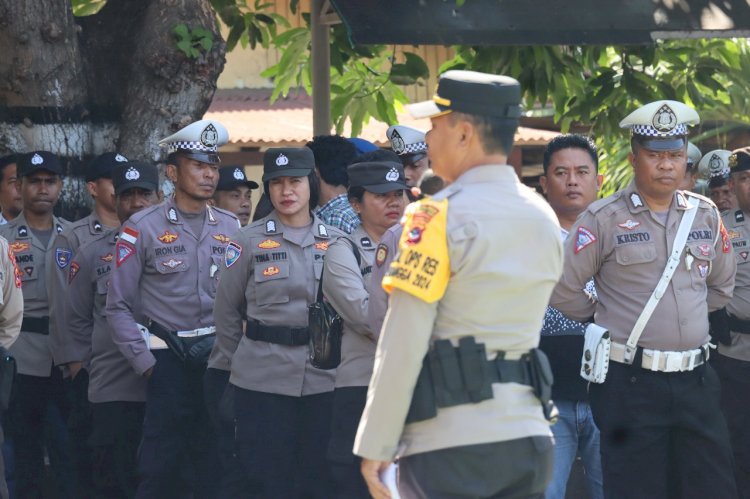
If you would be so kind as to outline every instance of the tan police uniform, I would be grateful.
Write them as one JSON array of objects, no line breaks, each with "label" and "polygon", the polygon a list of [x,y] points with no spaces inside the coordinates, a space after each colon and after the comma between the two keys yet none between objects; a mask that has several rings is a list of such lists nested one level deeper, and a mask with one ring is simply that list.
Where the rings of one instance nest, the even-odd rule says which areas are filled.
[{"label": "tan police uniform", "polygon": [[[604,383],[588,385],[592,410],[600,435],[605,497],[627,498],[687,496],[694,497],[734,497],[736,492],[731,474],[731,458],[726,424],[719,411],[719,384],[716,374],[708,364],[709,312],[722,308],[731,299],[736,265],[731,243],[714,204],[707,198],[675,189],[667,212],[659,213],[649,207],[644,193],[660,176],[678,178],[686,162],[687,125],[699,123],[698,113],[681,102],[659,100],[639,108],[623,120],[620,126],[631,129],[636,177],[628,187],[605,199],[592,203],[575,223],[565,244],[565,269],[549,304],[575,320],[585,320],[593,315],[596,323],[610,330],[612,343],[608,373]],[[636,350],[626,355],[625,343],[662,276],[678,230],[690,203],[697,211],[674,274],[638,340]],[[581,292],[589,278],[594,277],[598,301],[592,304]]]},{"label": "tan police uniform", "polygon": [[[268,216],[241,229],[227,246],[214,309],[217,331],[216,349],[230,362],[231,375],[229,381],[234,393],[234,414],[239,458],[249,480],[260,485],[262,497],[294,497],[302,489],[311,497],[330,498],[332,491],[325,460],[321,455],[325,452],[330,432],[331,402],[335,372],[313,368],[309,358],[308,305],[315,301],[323,268],[323,261],[330,243],[344,234],[311,214],[311,223],[303,227],[289,227],[283,224],[274,209]],[[263,181],[267,192],[270,180],[280,177],[306,177],[305,182],[314,174],[314,156],[309,148],[272,148],[265,152]],[[244,333],[243,319],[247,319]],[[305,463],[301,468],[294,463]],[[311,205],[318,200],[310,198]]]}]

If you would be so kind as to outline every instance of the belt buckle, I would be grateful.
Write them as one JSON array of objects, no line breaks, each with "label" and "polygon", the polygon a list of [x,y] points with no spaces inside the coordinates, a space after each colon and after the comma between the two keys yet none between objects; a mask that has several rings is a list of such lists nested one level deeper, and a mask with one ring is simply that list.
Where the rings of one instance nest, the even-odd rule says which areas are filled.
[{"label": "belt buckle", "polygon": [[666,357],[665,364],[665,372],[680,372],[683,370],[683,366],[684,352],[669,351],[671,352],[662,352],[662,355]]}]

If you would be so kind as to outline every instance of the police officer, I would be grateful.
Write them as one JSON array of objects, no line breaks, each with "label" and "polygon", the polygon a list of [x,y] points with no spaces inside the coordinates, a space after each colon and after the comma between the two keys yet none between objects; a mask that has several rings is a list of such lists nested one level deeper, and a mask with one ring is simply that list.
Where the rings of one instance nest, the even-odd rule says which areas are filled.
[{"label": "police officer", "polygon": [[[728,498],[736,496],[727,428],[719,408],[719,381],[707,361],[709,336],[708,313],[724,306],[730,299],[734,283],[735,262],[731,244],[715,206],[707,199],[677,188],[686,170],[688,125],[699,123],[698,113],[681,102],[662,100],[645,105],[624,118],[619,126],[631,129],[631,160],[635,178],[627,188],[593,204],[578,218],[565,245],[565,266],[563,276],[553,294],[550,304],[579,322],[593,316],[596,323],[610,331],[612,341],[608,373],[603,384],[590,384],[590,400],[595,421],[600,430],[605,497],[615,498],[717,497]],[[625,345],[652,295],[661,297],[637,340],[637,349]],[[664,293],[654,293],[673,250],[679,250],[679,261]],[[682,219],[691,210],[696,210],[684,248],[672,248]],[[593,303],[579,291],[592,276],[595,282],[599,302]]]},{"label": "police officer", "polygon": [[[547,400],[551,382],[531,381],[531,372],[548,372],[549,365],[536,349],[547,300],[562,268],[562,248],[556,216],[542,198],[520,183],[512,167],[506,164],[521,111],[519,83],[512,78],[468,71],[450,71],[441,75],[434,100],[408,107],[414,117],[431,117],[432,127],[426,137],[431,168],[451,185],[434,196],[408,206],[399,255],[383,283],[391,292],[389,310],[379,340],[366,405],[355,440],[354,453],[364,458],[361,469],[373,497],[390,497],[377,475],[400,455],[398,485],[401,497],[498,497],[511,492],[524,497],[542,494],[552,474],[552,438],[539,396]],[[427,367],[422,371],[423,357],[428,353]]]},{"label": "police officer", "polygon": [[[2,380],[2,385],[6,386],[6,376],[11,375],[7,370],[8,360],[6,359],[7,351],[19,336],[23,317],[24,302],[21,287],[21,277],[16,265],[14,255],[5,238],[0,237],[0,349],[3,365],[0,369]],[[8,488],[5,477],[4,455],[0,454],[0,499],[9,499]],[[7,389],[0,389],[0,417],[5,412],[10,394]],[[2,427],[0,427],[0,445],[4,437]]]},{"label": "police officer", "polygon": [[349,200],[361,220],[361,225],[348,237],[339,239],[329,247],[323,274],[323,294],[343,319],[344,326],[341,350],[341,362],[337,369],[333,405],[332,434],[328,452],[333,477],[337,486],[337,498],[369,498],[367,487],[360,473],[360,459],[351,454],[357,425],[365,405],[368,384],[371,376],[379,331],[372,331],[368,326],[369,291],[372,285],[380,286],[380,282],[371,283],[370,278],[377,243],[385,231],[401,218],[405,205],[405,189],[403,168],[400,163],[385,161],[362,161],[349,166]]},{"label": "police officer", "polygon": [[728,181],[730,177],[729,158],[732,153],[729,150],[717,149],[708,152],[701,160],[699,164],[699,169],[707,173],[708,181],[709,196],[716,205],[720,212],[734,211],[737,207],[737,198],[733,191],[728,185]]},{"label": "police officer", "polygon": [[[228,245],[214,310],[217,330],[216,347],[231,368],[230,384],[234,387],[234,408],[239,455],[247,475],[262,484],[262,498],[333,497],[325,454],[329,438],[334,371],[324,371],[311,366],[309,356],[308,305],[315,301],[327,248],[343,232],[325,224],[310,211],[317,205],[317,193],[314,155],[308,148],[270,148],[264,155],[264,189],[268,194],[275,209],[266,217],[242,229]],[[243,317],[248,320],[243,334]]]},{"label": "police officer", "polygon": [[56,236],[54,243],[54,265],[48,266],[49,300],[52,325],[50,329],[50,345],[55,365],[67,367],[69,375],[66,388],[71,404],[68,423],[72,438],[77,481],[79,493],[85,496],[89,493],[92,477],[89,451],[87,441],[90,430],[90,409],[87,398],[88,382],[88,372],[78,372],[82,369],[81,359],[75,349],[75,341],[72,337],[74,333],[70,331],[66,314],[69,308],[68,299],[72,296],[66,293],[70,261],[79,247],[118,225],[112,181],[112,169],[118,164],[128,160],[119,153],[109,152],[98,156],[89,164],[85,178],[88,191],[94,201],[94,206],[91,214],[71,224],[69,228]]},{"label": "police officer", "polygon": [[7,223],[17,216],[23,208],[22,199],[17,187],[17,154],[11,154],[0,157],[0,225]]},{"label": "police officer", "polygon": [[724,212],[722,218],[733,246],[737,269],[732,299],[725,309],[715,313],[727,316],[727,326],[723,331],[719,331],[715,320],[712,324],[718,340],[718,353],[715,365],[722,385],[722,409],[729,428],[734,456],[734,473],[740,497],[750,497],[750,432],[747,427],[748,407],[746,395],[750,386],[750,336],[750,310],[748,306],[750,297],[750,217],[750,194],[750,147],[733,151],[728,159],[728,164],[731,168],[731,176],[728,183],[738,200],[738,209]]},{"label": "police officer", "polygon": [[241,166],[226,166],[219,169],[219,181],[213,199],[213,204],[218,207],[235,214],[239,219],[242,226],[248,225],[251,217],[252,201],[252,190],[257,189],[259,186],[257,182],[247,179],[244,170]]},{"label": "police officer", "polygon": [[[202,393],[202,380],[207,354],[213,341],[214,327],[213,308],[219,265],[223,263],[224,248],[240,224],[235,216],[205,203],[212,198],[218,179],[218,147],[227,142],[228,134],[220,123],[201,119],[161,141],[169,150],[166,173],[176,188],[173,199],[137,213],[124,223],[115,247],[115,266],[112,270],[106,310],[115,342],[136,373],[149,379],[142,441],[139,454],[138,472],[140,476],[137,497],[174,497],[191,492],[197,498],[213,497],[213,489],[218,481],[218,461],[213,433],[206,414]],[[170,349],[148,350],[152,338],[143,334],[133,313],[139,301],[150,333],[168,344]],[[125,173],[126,180],[136,177],[138,172]]]},{"label": "police officer", "polygon": [[699,170],[698,166],[702,156],[702,154],[699,148],[691,142],[688,142],[687,157],[687,165],[685,174],[681,183],[679,189],[692,191],[696,188],[697,177]]},{"label": "police officer", "polygon": [[403,165],[406,177],[406,183],[408,187],[417,187],[423,175],[429,167],[429,160],[427,156],[427,146],[425,140],[425,133],[415,128],[404,125],[393,125],[388,128],[386,134],[394,152],[399,155]]},{"label": "police officer", "polygon": [[21,156],[18,161],[19,186],[23,199],[23,212],[12,221],[0,227],[0,234],[10,242],[23,281],[24,313],[20,336],[9,350],[17,363],[18,373],[15,379],[13,400],[11,405],[9,433],[14,443],[16,490],[20,498],[40,496],[44,473],[44,436],[45,418],[51,418],[53,430],[47,444],[61,496],[74,496],[69,436],[64,426],[67,410],[60,370],[52,368],[52,358],[49,342],[50,325],[46,268],[54,262],[54,238],[68,227],[69,223],[54,216],[53,211],[62,187],[62,167],[57,157],[48,151],[36,151]]},{"label": "police officer", "polygon": [[[70,297],[68,318],[73,362],[82,363],[89,374],[87,397],[91,403],[92,421],[89,442],[91,446],[93,496],[102,498],[121,497],[133,497],[137,486],[136,453],[140,439],[146,391],[146,380],[135,373],[112,340],[112,332],[105,315],[106,298],[111,271],[115,264],[114,253],[118,230],[110,229],[81,246],[70,262],[67,293]],[[124,222],[132,215],[156,203],[158,187],[158,170],[154,165],[138,162],[124,162],[115,167],[111,174],[116,199],[115,206],[120,220]],[[143,322],[136,307],[135,316]]]}]

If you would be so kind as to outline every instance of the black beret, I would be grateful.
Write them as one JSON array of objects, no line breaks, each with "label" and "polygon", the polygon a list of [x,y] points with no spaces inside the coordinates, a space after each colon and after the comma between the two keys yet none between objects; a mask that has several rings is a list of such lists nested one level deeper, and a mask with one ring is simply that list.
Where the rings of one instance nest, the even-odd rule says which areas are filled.
[{"label": "black beret", "polygon": [[239,186],[244,185],[251,189],[257,189],[259,186],[257,182],[247,179],[244,170],[241,166],[227,166],[219,168],[219,179],[216,190],[218,191],[231,190]]}]

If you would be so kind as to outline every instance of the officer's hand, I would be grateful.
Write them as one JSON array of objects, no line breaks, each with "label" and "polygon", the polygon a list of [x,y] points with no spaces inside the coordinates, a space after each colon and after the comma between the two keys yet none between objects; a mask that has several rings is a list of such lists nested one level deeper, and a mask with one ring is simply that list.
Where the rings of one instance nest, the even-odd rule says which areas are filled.
[{"label": "officer's hand", "polygon": [[67,364],[67,366],[70,374],[71,380],[75,379],[76,375],[78,374],[82,367],[82,363],[80,362],[71,362]]},{"label": "officer's hand", "polygon": [[153,367],[150,368],[146,370],[143,374],[143,376],[148,380],[151,376],[153,371]]},{"label": "officer's hand", "polygon": [[361,465],[361,472],[367,484],[369,492],[374,499],[390,499],[391,497],[389,490],[382,482],[380,479],[380,474],[386,470],[391,463],[387,461],[379,461],[363,458]]}]

